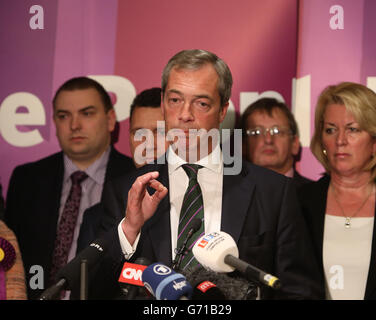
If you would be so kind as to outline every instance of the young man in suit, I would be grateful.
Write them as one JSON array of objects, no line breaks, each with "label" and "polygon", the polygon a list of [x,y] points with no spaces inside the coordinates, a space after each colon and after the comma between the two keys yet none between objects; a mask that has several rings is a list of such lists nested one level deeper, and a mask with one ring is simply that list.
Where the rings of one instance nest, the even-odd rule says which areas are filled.
[{"label": "young man in suit", "polygon": [[297,188],[311,181],[299,174],[295,167],[295,163],[300,153],[300,147],[298,126],[294,117],[287,105],[272,98],[261,98],[247,107],[242,116],[241,123],[241,127],[243,131],[243,151],[247,160],[255,164],[275,171],[288,177],[292,178]]},{"label": "young man in suit", "polygon": [[[230,234],[237,243],[241,259],[279,277],[283,287],[278,293],[262,287],[261,298],[283,298],[310,299],[323,297],[320,291],[317,263],[312,254],[311,242],[307,237],[306,228],[298,207],[295,191],[290,180],[272,171],[244,162],[240,174],[231,174],[227,171],[220,145],[215,139],[201,140],[196,130],[216,131],[226,116],[232,87],[232,75],[225,62],[212,53],[202,50],[183,50],[170,59],[162,74],[162,109],[168,133],[174,132],[171,144],[165,156],[155,163],[143,166],[135,172],[112,181],[104,190],[103,206],[114,227],[103,236],[109,244],[99,269],[93,279],[92,298],[114,298],[119,287],[117,281],[124,261],[133,261],[138,257],[148,258],[152,262],[159,262],[171,266],[184,231],[190,228],[184,221],[189,212],[190,218],[197,217],[202,221],[201,228],[191,237],[194,242],[201,234],[221,230]],[[196,263],[192,256],[186,262],[184,257],[181,269],[189,268]]]},{"label": "young man in suit", "polygon": [[[56,134],[62,151],[37,161],[16,167],[11,177],[6,202],[5,221],[18,238],[26,272],[29,298],[34,299],[53,281],[56,272],[82,249],[81,242],[91,241],[90,223],[86,223],[84,231],[80,224],[88,218],[83,214],[85,209],[100,202],[104,183],[115,177],[134,169],[132,160],[120,153],[112,146],[111,135],[115,127],[116,117],[110,97],[103,87],[97,81],[84,77],[69,79],[57,91],[53,100],[53,118],[56,129]],[[30,272],[31,266],[41,266],[43,271],[43,280],[29,282],[33,276]],[[81,181],[73,183],[73,176],[81,175]]]},{"label": "young man in suit", "polygon": [[146,89],[139,93],[134,99],[130,107],[129,128],[129,140],[132,157],[135,165],[138,168],[158,158],[165,153],[167,144],[164,138],[164,132],[161,132],[158,127],[158,121],[164,122],[162,121],[164,120],[161,108],[161,88],[155,87],[154,88]]}]

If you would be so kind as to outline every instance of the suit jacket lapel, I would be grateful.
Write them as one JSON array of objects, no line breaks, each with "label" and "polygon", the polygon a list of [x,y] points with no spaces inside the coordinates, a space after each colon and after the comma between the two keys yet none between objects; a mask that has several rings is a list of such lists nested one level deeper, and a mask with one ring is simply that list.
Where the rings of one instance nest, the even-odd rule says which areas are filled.
[{"label": "suit jacket lapel", "polygon": [[246,173],[244,165],[242,171],[239,175],[224,175],[223,178],[222,211],[221,222],[221,230],[229,234],[234,238],[235,242],[238,242],[251,200],[253,196],[255,185],[251,178]]},{"label": "suit jacket lapel", "polygon": [[105,183],[109,180],[117,177],[133,170],[137,168],[133,165],[133,161],[129,158],[129,160],[127,163],[127,158],[120,153],[112,146],[110,146],[110,153],[107,166],[105,177]]},{"label": "suit jacket lapel", "polygon": [[368,274],[366,289],[365,296],[365,300],[370,299],[375,299],[374,292],[375,294],[376,286],[376,270],[375,266],[376,262],[376,204],[375,206],[374,223],[373,228],[373,232],[371,250],[371,256],[369,269]]},{"label": "suit jacket lapel", "polygon": [[310,201],[309,206],[312,218],[310,222],[311,224],[310,228],[312,228],[313,240],[316,250],[316,254],[318,258],[318,261],[323,269],[323,246],[324,228],[327,197],[330,179],[328,176],[322,177],[315,186],[317,188],[313,194],[317,194],[317,197],[313,197],[309,199]]},{"label": "suit jacket lapel", "polygon": [[[45,175],[45,181],[40,183],[46,186],[51,186],[47,189],[41,189],[45,194],[44,198],[45,200],[45,205],[42,207],[46,209],[45,210],[43,216],[43,226],[50,226],[43,229],[46,234],[46,242],[47,250],[49,254],[45,256],[51,257],[54,247],[56,236],[59,213],[60,204],[62,189],[64,174],[64,166],[63,153],[61,152],[57,154],[57,155],[55,164],[49,168],[48,174]],[[49,267],[50,259],[46,259],[48,260],[47,264]]]}]

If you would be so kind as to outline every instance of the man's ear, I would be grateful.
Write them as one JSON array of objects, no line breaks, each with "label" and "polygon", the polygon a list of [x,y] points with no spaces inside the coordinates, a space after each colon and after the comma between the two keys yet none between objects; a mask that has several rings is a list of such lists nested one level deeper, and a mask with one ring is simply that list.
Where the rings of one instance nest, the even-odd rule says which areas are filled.
[{"label": "man's ear", "polygon": [[291,152],[294,157],[296,157],[298,154],[300,150],[300,143],[299,138],[298,136],[294,136],[292,141]]},{"label": "man's ear", "polygon": [[228,110],[229,104],[229,102],[226,103],[226,104],[221,107],[220,112],[220,117],[219,119],[221,124],[223,122],[226,116]]},{"label": "man's ear", "polygon": [[162,91],[161,93],[161,109],[163,117],[165,118],[165,114],[164,99],[164,95]]},{"label": "man's ear", "polygon": [[109,132],[113,132],[115,128],[116,122],[116,114],[114,109],[112,108],[107,112],[108,126]]}]

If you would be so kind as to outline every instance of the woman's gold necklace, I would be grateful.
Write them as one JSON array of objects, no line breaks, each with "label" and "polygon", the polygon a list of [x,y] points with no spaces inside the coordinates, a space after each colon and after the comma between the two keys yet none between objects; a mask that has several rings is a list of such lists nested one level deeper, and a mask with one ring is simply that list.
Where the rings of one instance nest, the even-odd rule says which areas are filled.
[{"label": "woman's gold necklace", "polygon": [[341,210],[342,214],[345,218],[345,228],[347,228],[347,229],[351,227],[351,218],[355,217],[361,210],[364,206],[367,201],[370,197],[373,192],[374,188],[374,184],[368,195],[362,203],[360,207],[358,208],[354,214],[350,216],[346,215],[345,216],[344,210],[337,198],[333,187],[332,186],[333,194],[334,198],[336,202]]}]

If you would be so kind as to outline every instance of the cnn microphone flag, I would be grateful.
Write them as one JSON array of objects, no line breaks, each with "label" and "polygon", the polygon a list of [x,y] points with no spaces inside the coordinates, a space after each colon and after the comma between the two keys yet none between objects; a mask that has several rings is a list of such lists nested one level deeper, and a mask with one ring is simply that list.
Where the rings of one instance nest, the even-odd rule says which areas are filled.
[{"label": "cnn microphone flag", "polygon": [[144,286],[143,282],[142,281],[142,275],[143,271],[147,268],[147,266],[131,263],[125,262],[123,266],[123,268],[118,281],[124,283],[140,286]]}]

